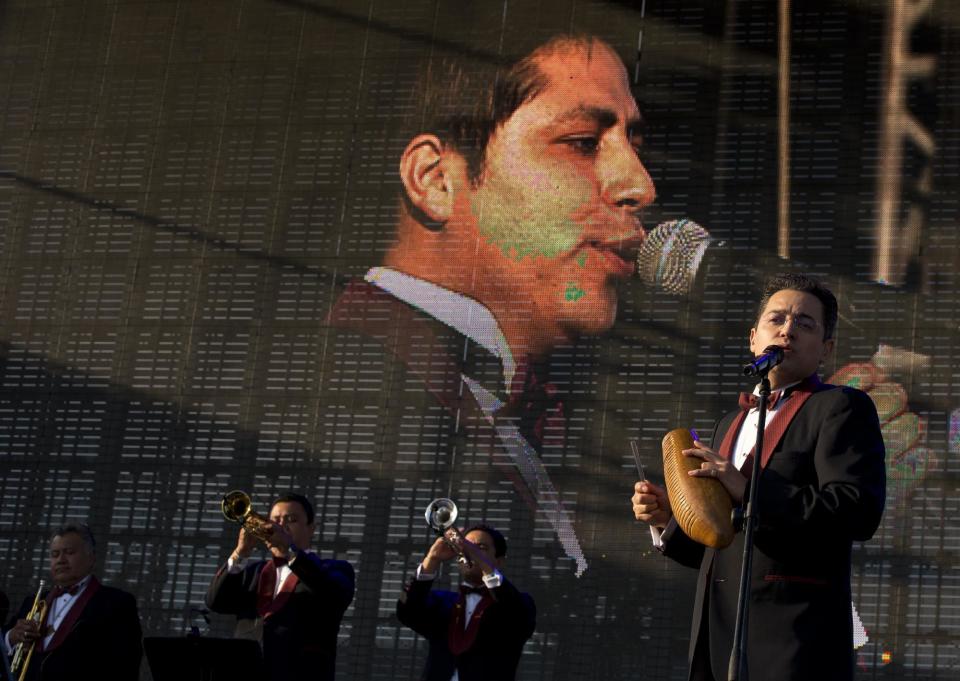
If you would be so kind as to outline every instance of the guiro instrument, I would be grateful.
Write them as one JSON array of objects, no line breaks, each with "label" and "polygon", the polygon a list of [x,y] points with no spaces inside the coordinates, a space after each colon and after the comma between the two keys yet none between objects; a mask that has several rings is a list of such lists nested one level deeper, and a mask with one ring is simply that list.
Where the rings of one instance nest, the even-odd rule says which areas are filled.
[{"label": "guiro instrument", "polygon": [[688,429],[678,428],[669,432],[662,441],[664,475],[670,504],[676,521],[687,536],[706,546],[718,549],[725,548],[733,541],[734,531],[731,513],[733,504],[728,492],[717,479],[702,477],[691,477],[686,472],[700,467],[700,458],[683,456],[682,450],[695,447],[693,438]]}]

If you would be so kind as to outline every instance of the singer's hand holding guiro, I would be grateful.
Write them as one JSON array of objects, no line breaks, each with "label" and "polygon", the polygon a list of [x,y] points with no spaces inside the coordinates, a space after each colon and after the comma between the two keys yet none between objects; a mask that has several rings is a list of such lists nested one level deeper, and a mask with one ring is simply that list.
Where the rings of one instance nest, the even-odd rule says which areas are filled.
[{"label": "singer's hand holding guiro", "polygon": [[636,518],[662,530],[672,517],[672,513],[668,496],[666,489],[658,486],[648,481],[637,481],[634,487],[634,494],[631,499],[634,514]]},{"label": "singer's hand holding guiro", "polygon": [[687,474],[692,477],[706,477],[718,480],[724,487],[730,495],[734,503],[738,504],[742,502],[747,483],[747,478],[727,459],[717,454],[711,449],[697,440],[692,448],[682,450],[683,456],[696,457],[702,459],[701,468],[690,470]]}]

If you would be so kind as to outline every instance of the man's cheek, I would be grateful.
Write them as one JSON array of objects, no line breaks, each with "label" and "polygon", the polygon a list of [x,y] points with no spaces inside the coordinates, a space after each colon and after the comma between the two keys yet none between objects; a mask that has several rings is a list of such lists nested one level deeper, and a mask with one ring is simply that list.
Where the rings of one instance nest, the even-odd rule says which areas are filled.
[{"label": "man's cheek", "polygon": [[519,261],[525,258],[555,258],[576,248],[582,229],[576,222],[566,216],[570,212],[563,197],[555,191],[531,192],[492,186],[480,198],[473,201],[471,207],[477,219],[481,236],[489,243],[495,246],[508,258]]}]

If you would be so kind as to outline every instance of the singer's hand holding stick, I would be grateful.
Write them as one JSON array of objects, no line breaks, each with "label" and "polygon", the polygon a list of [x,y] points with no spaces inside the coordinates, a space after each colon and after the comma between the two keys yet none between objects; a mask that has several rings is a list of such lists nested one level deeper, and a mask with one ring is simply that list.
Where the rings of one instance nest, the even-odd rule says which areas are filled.
[{"label": "singer's hand holding stick", "polygon": [[747,484],[747,478],[727,459],[718,454],[698,440],[694,440],[694,448],[685,449],[681,452],[686,456],[698,458],[702,460],[700,468],[687,471],[691,477],[706,477],[716,479],[721,483],[730,495],[736,505],[742,502]]},{"label": "singer's hand holding stick", "polygon": [[672,511],[666,489],[648,481],[637,481],[634,487],[634,494],[631,499],[634,514],[637,520],[643,521],[654,527],[662,530],[672,517]]}]

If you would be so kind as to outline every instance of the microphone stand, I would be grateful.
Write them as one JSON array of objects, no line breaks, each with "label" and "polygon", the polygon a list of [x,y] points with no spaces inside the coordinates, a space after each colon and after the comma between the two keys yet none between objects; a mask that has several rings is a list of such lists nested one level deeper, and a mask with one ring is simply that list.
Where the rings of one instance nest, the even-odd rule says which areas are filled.
[{"label": "microphone stand", "polygon": [[757,490],[762,458],[767,403],[771,390],[768,374],[771,367],[762,372],[761,377],[758,404],[758,418],[756,442],[749,485],[749,492],[744,506],[734,510],[734,525],[736,529],[744,528],[744,541],[743,558],[738,597],[738,602],[733,644],[728,665],[728,681],[737,681],[745,676],[746,666],[746,631],[748,626],[750,583],[752,571],[753,537],[757,522]]}]

